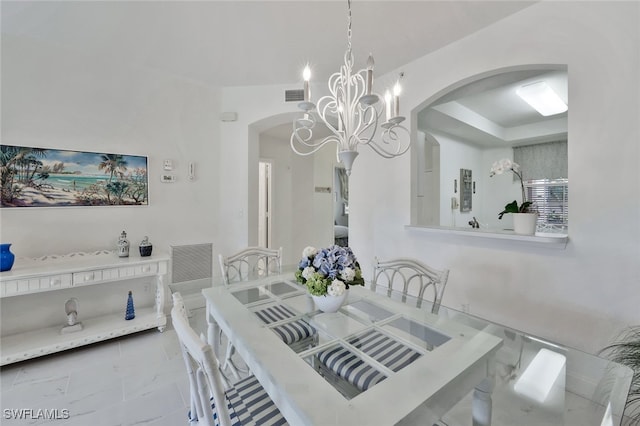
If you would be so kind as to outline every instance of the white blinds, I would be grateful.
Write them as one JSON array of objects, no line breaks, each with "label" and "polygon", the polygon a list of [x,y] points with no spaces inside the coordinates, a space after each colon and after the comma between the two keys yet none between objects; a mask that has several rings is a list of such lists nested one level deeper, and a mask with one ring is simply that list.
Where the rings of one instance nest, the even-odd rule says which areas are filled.
[{"label": "white blinds", "polygon": [[527,199],[533,202],[539,214],[537,230],[543,232],[545,231],[566,232],[568,228],[568,179],[540,179],[536,180],[530,180],[525,182],[525,190],[527,194]]}]

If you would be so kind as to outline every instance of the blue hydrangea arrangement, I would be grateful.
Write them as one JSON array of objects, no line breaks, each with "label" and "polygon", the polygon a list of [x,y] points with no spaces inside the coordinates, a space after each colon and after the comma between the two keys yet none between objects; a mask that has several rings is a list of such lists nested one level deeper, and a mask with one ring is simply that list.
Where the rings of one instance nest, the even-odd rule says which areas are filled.
[{"label": "blue hydrangea arrangement", "polygon": [[306,286],[310,294],[317,296],[327,295],[336,296],[342,295],[350,285],[364,285],[364,281],[360,267],[355,256],[350,248],[335,245],[319,250],[313,247],[307,247],[303,250],[302,257],[295,275],[298,282]]}]

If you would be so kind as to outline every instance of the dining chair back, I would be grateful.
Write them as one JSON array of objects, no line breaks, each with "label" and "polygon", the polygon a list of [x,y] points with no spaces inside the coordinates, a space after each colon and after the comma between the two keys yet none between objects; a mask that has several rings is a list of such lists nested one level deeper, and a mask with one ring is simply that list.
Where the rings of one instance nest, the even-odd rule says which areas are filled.
[{"label": "dining chair back", "polygon": [[219,256],[219,261],[224,281],[227,284],[234,282],[247,280],[254,277],[268,276],[272,274],[281,273],[282,263],[282,246],[278,249],[271,249],[260,247],[249,247],[233,255],[226,257],[221,254]]},{"label": "dining chair back", "polygon": [[381,261],[376,257],[374,263],[374,270],[371,288],[375,292],[379,286],[385,287],[388,298],[392,296],[393,291],[400,291],[403,304],[407,302],[409,296],[414,296],[416,300],[416,307],[422,307],[423,300],[431,301],[432,305],[431,312],[438,313],[448,279],[449,270],[436,270],[417,260],[406,258],[398,258],[385,261]]},{"label": "dining chair back", "polygon": [[225,381],[219,367],[219,363],[211,346],[204,342],[190,326],[182,297],[178,291],[173,295],[173,307],[171,311],[172,323],[178,336],[188,375],[191,395],[190,402],[189,423],[194,424],[212,426],[235,426],[261,424],[266,425],[286,425],[286,421],[266,392],[254,376],[249,376],[225,390],[224,385]]},{"label": "dining chair back", "polygon": [[[281,273],[282,246],[278,249],[271,249],[260,247],[248,247],[243,250],[230,256],[219,255],[219,261],[223,279],[225,284],[230,284],[255,278]],[[229,369],[236,379],[240,379],[240,373],[244,373],[249,374],[249,370],[235,364],[233,360],[235,349],[228,338],[226,349],[225,360],[223,364],[223,371]]]}]

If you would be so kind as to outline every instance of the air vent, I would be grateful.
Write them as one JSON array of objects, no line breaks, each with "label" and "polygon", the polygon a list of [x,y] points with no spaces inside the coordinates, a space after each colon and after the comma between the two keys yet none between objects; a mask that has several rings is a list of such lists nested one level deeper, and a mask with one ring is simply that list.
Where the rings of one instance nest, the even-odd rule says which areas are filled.
[{"label": "air vent", "polygon": [[304,100],[304,90],[300,89],[301,90],[286,90],[285,93],[285,102],[293,102],[295,101],[300,102]]},{"label": "air vent", "polygon": [[208,278],[212,277],[212,243],[206,243],[204,244],[185,245],[175,246],[171,246],[172,268],[172,283],[178,283],[195,280]]}]

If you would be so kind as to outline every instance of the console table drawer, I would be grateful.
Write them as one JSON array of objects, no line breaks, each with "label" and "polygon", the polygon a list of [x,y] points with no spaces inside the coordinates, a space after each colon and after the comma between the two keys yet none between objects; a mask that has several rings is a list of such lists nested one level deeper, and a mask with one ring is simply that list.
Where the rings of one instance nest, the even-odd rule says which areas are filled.
[{"label": "console table drawer", "polygon": [[150,264],[140,265],[136,267],[136,275],[153,275],[158,273],[158,265],[157,263],[154,263]]},{"label": "console table drawer", "polygon": [[148,275],[155,275],[159,272],[158,263],[150,263],[141,265],[121,267],[119,268],[107,269],[100,271],[94,271],[102,274],[101,280],[105,281],[131,278]]},{"label": "console table drawer", "polygon": [[73,285],[81,285],[94,283],[102,280],[102,270],[96,270],[94,271],[86,271],[75,273],[73,273]]},{"label": "console table drawer", "polygon": [[25,279],[10,280],[2,282],[2,296],[9,296],[58,289],[69,287],[72,285],[72,274],[62,274],[53,276],[37,277]]},{"label": "console table drawer", "polygon": [[116,280],[120,278],[119,269],[115,268],[111,268],[113,269],[106,269],[101,271],[102,275],[102,280],[108,281],[109,280]]},{"label": "console table drawer", "polygon": [[44,277],[40,279],[40,290],[51,290],[65,288],[72,286],[72,274],[62,274],[64,275],[59,275]]}]

